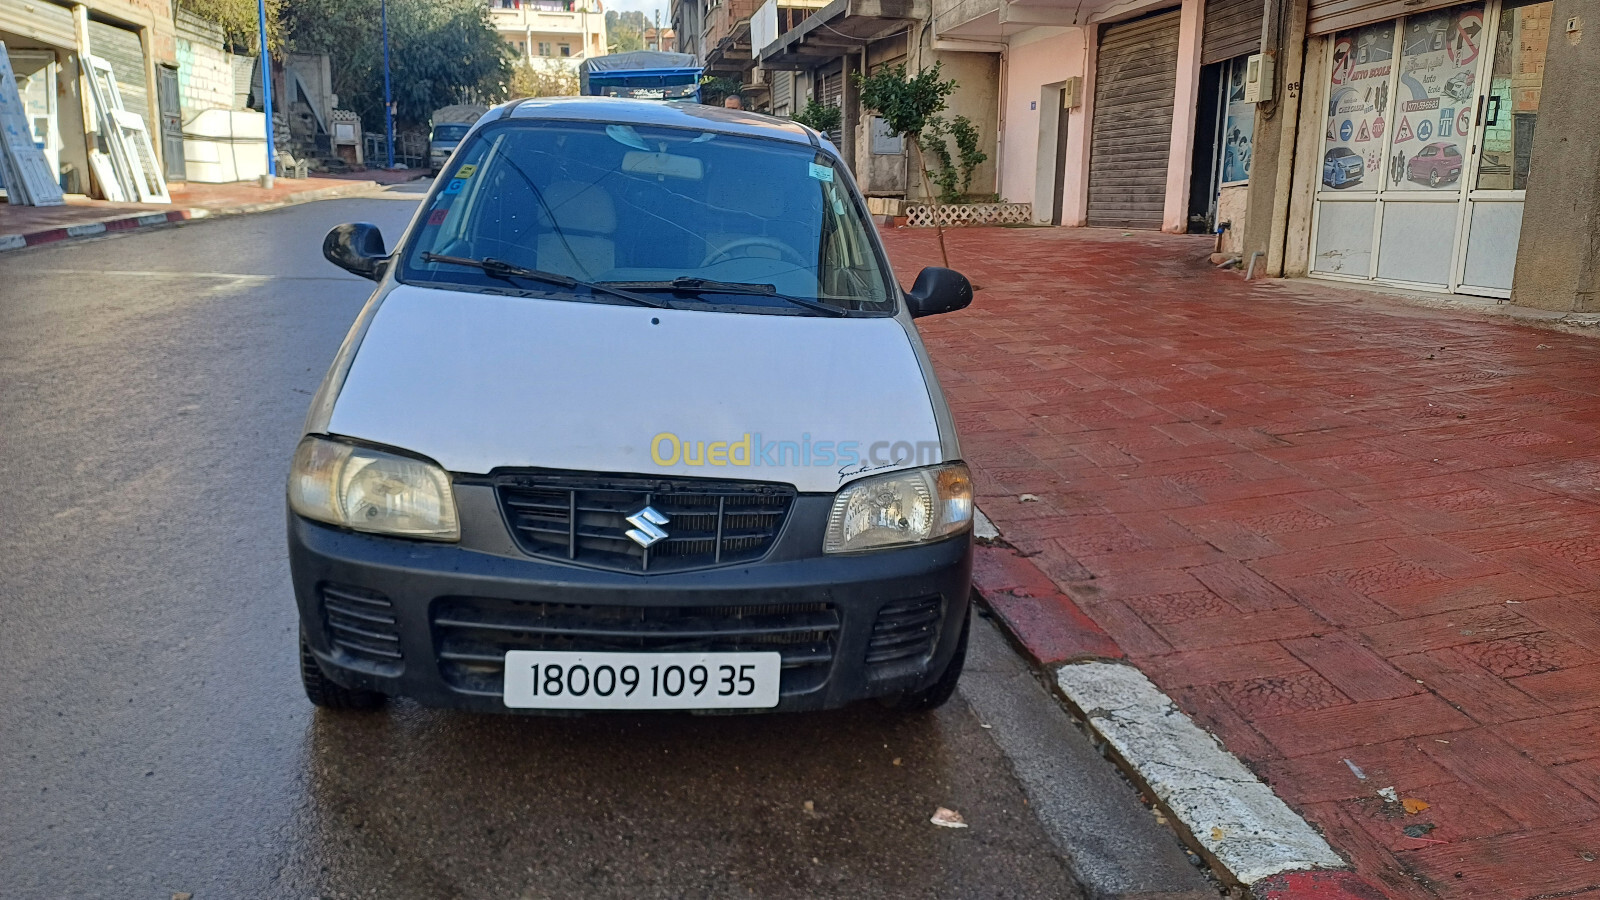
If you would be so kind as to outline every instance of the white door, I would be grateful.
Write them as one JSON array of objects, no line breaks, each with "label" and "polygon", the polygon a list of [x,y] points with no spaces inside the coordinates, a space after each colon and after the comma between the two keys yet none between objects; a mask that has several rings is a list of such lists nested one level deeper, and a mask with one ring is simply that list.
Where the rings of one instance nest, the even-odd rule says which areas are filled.
[{"label": "white door", "polygon": [[22,101],[36,145],[43,151],[52,173],[60,173],[61,138],[57,120],[56,67],[55,54],[49,51],[17,50],[8,52]]}]

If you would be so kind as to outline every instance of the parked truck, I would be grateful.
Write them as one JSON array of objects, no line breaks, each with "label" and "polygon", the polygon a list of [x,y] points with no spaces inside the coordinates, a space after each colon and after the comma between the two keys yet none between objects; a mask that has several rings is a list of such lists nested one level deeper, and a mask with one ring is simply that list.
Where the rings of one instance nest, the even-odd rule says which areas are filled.
[{"label": "parked truck", "polygon": [[430,174],[437,176],[451,154],[470,129],[473,124],[487,112],[487,107],[473,104],[463,104],[444,107],[432,113],[428,152],[428,163]]},{"label": "parked truck", "polygon": [[579,66],[580,93],[592,96],[606,96],[638,99],[699,101],[702,68],[690,54],[642,50],[606,55],[587,59]]}]

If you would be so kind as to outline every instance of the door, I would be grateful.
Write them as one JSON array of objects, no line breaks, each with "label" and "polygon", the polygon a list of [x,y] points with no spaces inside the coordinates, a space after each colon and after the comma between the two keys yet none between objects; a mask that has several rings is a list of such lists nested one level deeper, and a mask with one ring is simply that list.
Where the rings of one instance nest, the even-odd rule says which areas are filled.
[{"label": "door", "polygon": [[56,76],[57,65],[55,55],[52,51],[16,50],[8,53],[20,96],[36,146],[41,149],[53,173],[59,173],[62,141],[58,124]]},{"label": "door", "polygon": [[1179,34],[1179,12],[1174,10],[1133,21],[1105,27],[1100,38],[1092,116],[1087,225],[1158,230],[1162,227],[1173,114]]},{"label": "door", "polygon": [[1475,163],[1465,220],[1459,288],[1462,292],[1509,298],[1520,233],[1525,185],[1530,168],[1532,140],[1540,105],[1545,53],[1551,29],[1554,3],[1548,0],[1521,5],[1505,4],[1496,17],[1489,45],[1494,53],[1485,88],[1478,101]]},{"label": "door", "polygon": [[178,75],[176,67],[157,66],[158,102],[160,111],[162,152],[168,182],[186,180],[185,159]]}]

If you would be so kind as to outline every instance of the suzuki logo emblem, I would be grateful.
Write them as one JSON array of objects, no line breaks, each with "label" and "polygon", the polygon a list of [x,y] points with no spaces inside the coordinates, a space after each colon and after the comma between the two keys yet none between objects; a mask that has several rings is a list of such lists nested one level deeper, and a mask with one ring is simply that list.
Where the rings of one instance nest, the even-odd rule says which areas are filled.
[{"label": "suzuki logo emblem", "polygon": [[669,518],[651,507],[647,506],[633,515],[626,517],[626,521],[636,527],[626,532],[626,536],[644,548],[648,548],[669,535],[660,526],[670,522]]}]

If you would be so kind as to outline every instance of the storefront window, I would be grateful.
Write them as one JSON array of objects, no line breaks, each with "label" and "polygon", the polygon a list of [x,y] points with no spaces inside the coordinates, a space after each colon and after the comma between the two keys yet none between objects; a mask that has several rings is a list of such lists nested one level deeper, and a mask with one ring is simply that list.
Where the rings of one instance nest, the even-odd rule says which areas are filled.
[{"label": "storefront window", "polygon": [[1388,97],[1391,77],[1395,23],[1387,22],[1335,35],[1323,161],[1322,184],[1329,189],[1354,192],[1377,191]]},{"label": "storefront window", "polygon": [[1228,72],[1225,90],[1225,108],[1222,138],[1221,182],[1226,184],[1248,181],[1252,151],[1255,105],[1244,101],[1246,68],[1246,58],[1240,57],[1225,63]]},{"label": "storefront window", "polygon": [[1525,190],[1528,173],[1534,127],[1539,109],[1545,58],[1554,2],[1542,2],[1501,11],[1489,91],[1484,107],[1484,131],[1482,157],[1478,171],[1477,188],[1490,190]]},{"label": "storefront window", "polygon": [[1408,17],[1403,26],[1400,64],[1396,87],[1395,131],[1388,170],[1390,189],[1458,191],[1471,147],[1476,68],[1485,31],[1481,5],[1449,9]]}]

